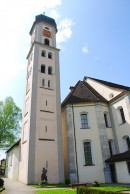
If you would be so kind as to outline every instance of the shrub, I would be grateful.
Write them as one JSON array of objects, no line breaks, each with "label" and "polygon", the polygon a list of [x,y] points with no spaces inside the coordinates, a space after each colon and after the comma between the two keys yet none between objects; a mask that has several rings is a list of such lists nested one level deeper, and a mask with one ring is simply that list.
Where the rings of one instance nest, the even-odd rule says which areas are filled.
[{"label": "shrub", "polygon": [[3,187],[4,185],[4,180],[0,178],[0,187]]},{"label": "shrub", "polygon": [[82,187],[83,188],[78,187],[80,188],[77,188],[77,194],[117,194],[118,193],[119,194],[119,192],[113,191],[108,191],[102,190],[92,189],[88,187],[88,188],[83,187],[85,188]]},{"label": "shrub", "polygon": [[47,182],[46,180],[42,180],[39,182],[39,186],[44,186],[48,183]]},{"label": "shrub", "polygon": [[94,188],[95,187],[99,187],[100,185],[100,183],[99,182],[95,180],[93,183]]},{"label": "shrub", "polygon": [[65,178],[65,184],[68,185],[70,184],[70,179],[69,178]]}]

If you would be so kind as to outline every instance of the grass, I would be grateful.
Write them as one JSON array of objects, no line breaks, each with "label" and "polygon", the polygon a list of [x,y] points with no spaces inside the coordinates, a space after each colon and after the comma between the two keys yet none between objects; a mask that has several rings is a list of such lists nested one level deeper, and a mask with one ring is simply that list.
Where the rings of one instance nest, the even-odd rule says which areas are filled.
[{"label": "grass", "polygon": [[89,188],[100,190],[113,191],[117,191],[126,190],[130,190],[130,186],[121,185],[117,184],[113,184],[113,185],[110,184],[106,185],[108,184],[104,184],[98,187],[91,187]]},{"label": "grass", "polygon": [[43,187],[42,187],[38,185],[32,185],[33,187],[38,188],[59,188],[70,187],[65,184],[47,184]]},{"label": "grass", "polygon": [[76,190],[74,189],[56,189],[54,190],[38,190],[34,192],[37,194],[76,194]]},{"label": "grass", "polygon": [[[49,184],[44,187],[42,188],[53,188],[49,190],[50,189],[46,190],[45,189],[43,190],[38,190],[34,192],[37,194],[76,194],[76,189],[67,188],[63,188],[63,187],[67,186],[64,184]],[[103,190],[108,191],[115,191],[130,190],[130,186],[115,184],[111,185],[113,184],[102,184],[98,187],[96,187],[90,186],[91,189]],[[41,186],[36,185],[32,185],[36,188],[41,188]],[[58,188],[62,188],[62,189],[58,189]]]}]

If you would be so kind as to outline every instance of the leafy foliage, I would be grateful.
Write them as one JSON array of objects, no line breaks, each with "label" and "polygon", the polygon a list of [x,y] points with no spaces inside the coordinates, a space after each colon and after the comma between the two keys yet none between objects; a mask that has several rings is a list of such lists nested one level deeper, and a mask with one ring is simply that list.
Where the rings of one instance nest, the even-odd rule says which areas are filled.
[{"label": "leafy foliage", "polygon": [[20,132],[20,122],[22,117],[21,110],[14,102],[12,97],[8,97],[4,100],[6,101],[0,101],[0,148],[4,148],[9,147],[19,138]]},{"label": "leafy foliage", "polygon": [[100,183],[99,182],[95,180],[93,183],[94,188],[95,187],[99,187],[100,185]]},{"label": "leafy foliage", "polygon": [[3,187],[4,185],[4,181],[1,177],[0,179],[0,187]]},{"label": "leafy foliage", "polygon": [[70,184],[70,179],[69,178],[65,178],[65,184],[68,185]]}]

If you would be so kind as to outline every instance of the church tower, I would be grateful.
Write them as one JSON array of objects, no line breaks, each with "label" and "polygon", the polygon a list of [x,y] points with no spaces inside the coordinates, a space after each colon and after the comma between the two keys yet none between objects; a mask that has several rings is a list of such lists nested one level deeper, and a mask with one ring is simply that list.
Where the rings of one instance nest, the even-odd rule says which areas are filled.
[{"label": "church tower", "polygon": [[21,142],[20,164],[19,167],[19,181],[29,184],[38,183],[41,179],[42,169],[45,168],[47,169],[47,177],[49,183],[58,183],[64,181],[64,172],[62,150],[61,113],[60,90],[60,83],[59,60],[59,49],[56,48],[56,38],[57,26],[54,19],[41,14],[41,15],[36,16],[35,20],[30,31],[31,41],[31,46],[27,58],[28,62],[27,69],[26,90],[25,99],[25,103],[23,117],[23,124]]}]

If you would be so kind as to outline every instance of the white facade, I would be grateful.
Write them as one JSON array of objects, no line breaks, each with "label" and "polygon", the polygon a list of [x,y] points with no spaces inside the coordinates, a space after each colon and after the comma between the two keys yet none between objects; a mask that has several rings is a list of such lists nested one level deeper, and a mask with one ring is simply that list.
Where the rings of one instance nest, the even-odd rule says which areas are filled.
[{"label": "white facade", "polygon": [[[26,92],[25,93],[25,102],[23,114],[23,123],[21,139],[19,158],[19,170],[17,174],[17,180],[26,184],[32,184],[37,183],[41,180],[41,176],[43,168],[47,168],[47,179],[48,183],[62,183],[64,180],[63,157],[62,142],[61,117],[61,113],[60,109],[61,105],[60,98],[60,84],[59,61],[59,49],[56,48],[56,37],[57,27],[54,19],[48,17],[44,15],[37,15],[30,32],[31,40],[31,47],[28,54],[27,58],[28,62],[27,67]],[[14,176],[12,172],[12,179]]]},{"label": "white facade", "polygon": [[[72,182],[82,182],[87,183],[92,182],[96,180],[103,183],[119,182],[120,183],[129,183],[130,179],[130,171],[127,165],[127,160],[130,160],[130,155],[127,153],[126,159],[122,159],[122,154],[126,153],[126,151],[130,150],[130,95],[129,88],[114,84],[108,86],[106,82],[103,81],[103,83],[97,80],[90,78],[86,78],[83,82],[79,81],[70,93],[62,104],[62,122],[63,138],[64,158],[65,176],[70,178]],[[89,142],[85,145],[92,148],[85,148],[84,142]],[[91,161],[87,161],[87,157],[91,159]],[[82,129],[82,124],[84,125]],[[104,99],[103,101],[102,96]]]}]

